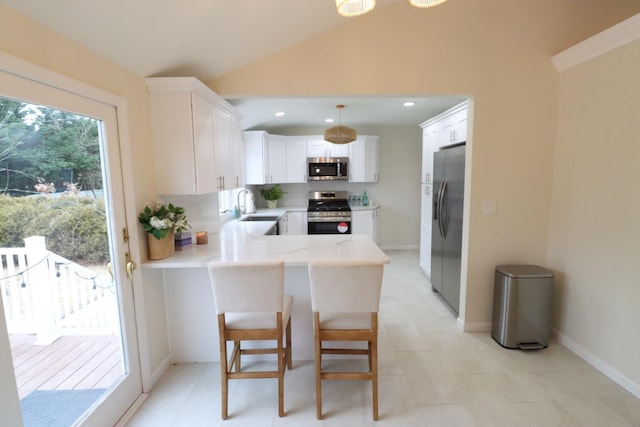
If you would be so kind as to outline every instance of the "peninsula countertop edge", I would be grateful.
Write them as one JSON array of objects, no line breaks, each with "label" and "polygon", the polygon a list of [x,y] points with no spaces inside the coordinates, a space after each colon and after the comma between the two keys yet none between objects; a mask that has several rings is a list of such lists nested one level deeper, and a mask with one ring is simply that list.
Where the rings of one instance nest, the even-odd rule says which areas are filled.
[{"label": "peninsula countertop edge", "polygon": [[223,226],[219,233],[209,233],[209,243],[205,245],[195,245],[185,250],[179,251],[167,258],[153,261],[149,260],[142,263],[142,269],[200,268],[207,267],[208,263],[214,261],[264,261],[283,260],[286,266],[307,266],[310,261],[314,260],[359,261],[357,260],[378,261],[389,264],[389,259],[384,253],[368,236],[355,234],[345,235],[259,235],[244,228],[231,224]]}]

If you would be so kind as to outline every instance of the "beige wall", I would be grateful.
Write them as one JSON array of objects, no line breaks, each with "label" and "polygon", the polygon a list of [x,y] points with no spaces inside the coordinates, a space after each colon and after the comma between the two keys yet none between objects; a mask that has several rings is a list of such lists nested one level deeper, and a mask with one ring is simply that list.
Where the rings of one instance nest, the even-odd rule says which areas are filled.
[{"label": "beige wall", "polygon": [[560,80],[557,146],[556,146],[552,197],[548,265],[559,273],[555,290],[554,324],[562,338],[580,352],[591,355],[593,362],[608,365],[609,374],[617,371],[635,383],[635,389],[640,394],[640,343],[637,330],[640,323],[640,223],[639,219],[640,205],[640,147],[638,143],[640,102],[640,42],[635,42],[561,73]]},{"label": "beige wall", "polygon": [[[428,11],[414,9],[401,4],[384,7],[306,42],[208,82],[218,93],[242,95],[311,95],[344,94],[367,95],[412,94],[460,94],[472,96],[475,102],[473,141],[468,158],[472,163],[467,281],[466,306],[460,314],[468,329],[487,329],[491,320],[493,273],[496,264],[513,263],[545,264],[553,148],[555,137],[558,75],[549,60],[552,55],[640,10],[638,2],[620,1],[618,10],[609,3],[568,0],[546,0],[533,3],[501,0],[459,0]],[[481,214],[482,201],[497,201],[498,215],[486,216]]]}]

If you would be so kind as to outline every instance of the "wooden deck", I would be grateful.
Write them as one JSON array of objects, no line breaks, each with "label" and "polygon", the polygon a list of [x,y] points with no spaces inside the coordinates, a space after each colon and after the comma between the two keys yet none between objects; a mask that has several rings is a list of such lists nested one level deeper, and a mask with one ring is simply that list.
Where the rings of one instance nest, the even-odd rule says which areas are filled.
[{"label": "wooden deck", "polygon": [[57,390],[109,388],[120,378],[123,372],[120,342],[120,336],[63,336],[48,346],[33,345],[35,339],[34,335],[13,335],[9,335],[14,368],[20,399],[22,399],[35,390]]}]

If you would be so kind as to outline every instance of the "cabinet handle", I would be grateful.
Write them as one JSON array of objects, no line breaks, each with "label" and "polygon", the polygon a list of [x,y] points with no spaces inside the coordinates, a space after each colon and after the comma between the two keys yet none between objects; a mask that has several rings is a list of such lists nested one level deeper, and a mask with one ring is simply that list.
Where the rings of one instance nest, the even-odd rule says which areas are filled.
[{"label": "cabinet handle", "polygon": [[239,186],[239,178],[237,175],[235,178],[235,187],[238,188]]}]

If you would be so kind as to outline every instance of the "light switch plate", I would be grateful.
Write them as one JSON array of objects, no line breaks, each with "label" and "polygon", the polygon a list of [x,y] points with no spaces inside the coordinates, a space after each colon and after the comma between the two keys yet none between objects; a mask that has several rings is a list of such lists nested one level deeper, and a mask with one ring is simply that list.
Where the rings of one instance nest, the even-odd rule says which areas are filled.
[{"label": "light switch plate", "polygon": [[496,202],[484,202],[482,208],[482,213],[485,215],[495,215],[497,212],[497,206]]}]

